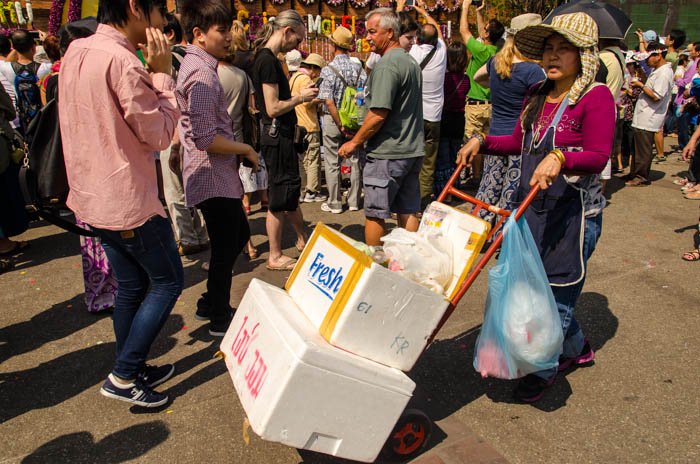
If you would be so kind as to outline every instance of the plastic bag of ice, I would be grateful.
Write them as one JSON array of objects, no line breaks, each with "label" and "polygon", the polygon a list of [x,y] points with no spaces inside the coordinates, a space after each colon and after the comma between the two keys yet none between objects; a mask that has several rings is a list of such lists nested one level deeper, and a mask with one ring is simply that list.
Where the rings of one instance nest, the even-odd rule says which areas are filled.
[{"label": "plastic bag of ice", "polygon": [[507,379],[519,378],[533,372],[555,367],[562,349],[563,337],[558,310],[537,248],[524,218],[516,223],[513,214],[506,223],[503,244],[498,262],[489,272],[489,284],[484,321],[476,344],[474,367],[484,377],[489,376]]},{"label": "plastic bag of ice", "polygon": [[383,249],[389,261],[389,269],[439,294],[443,294],[445,289],[449,284],[452,277],[452,243],[440,234],[419,232],[411,232],[401,228],[396,228],[380,239],[385,243]]}]

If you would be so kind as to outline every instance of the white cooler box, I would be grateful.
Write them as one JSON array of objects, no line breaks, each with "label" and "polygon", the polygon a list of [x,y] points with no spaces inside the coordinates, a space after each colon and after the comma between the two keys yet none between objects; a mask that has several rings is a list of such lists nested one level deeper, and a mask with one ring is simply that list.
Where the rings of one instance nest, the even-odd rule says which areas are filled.
[{"label": "white cooler box", "polygon": [[412,395],[416,384],[402,372],[357,356],[332,346],[324,340],[285,291],[253,278],[242,300],[221,345],[233,383],[254,432],[265,440],[363,462],[374,461]]},{"label": "white cooler box", "polygon": [[475,262],[491,230],[491,223],[439,202],[432,202],[424,212],[421,218],[419,231],[437,231],[452,242],[453,250],[453,278],[445,293],[450,299],[454,298]]},{"label": "white cooler box", "polygon": [[354,240],[319,222],[285,286],[290,295],[325,339],[335,346],[380,363],[408,372],[414,365],[444,313],[449,303],[444,297],[373,262],[371,258],[353,247]]}]

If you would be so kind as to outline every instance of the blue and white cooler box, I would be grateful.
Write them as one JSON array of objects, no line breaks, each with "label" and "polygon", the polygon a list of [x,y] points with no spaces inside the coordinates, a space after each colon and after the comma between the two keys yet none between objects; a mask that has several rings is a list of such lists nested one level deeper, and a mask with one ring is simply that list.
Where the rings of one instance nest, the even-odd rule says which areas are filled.
[{"label": "blue and white cooler box", "polygon": [[352,246],[355,241],[319,222],[285,287],[294,301],[326,340],[333,345],[368,359],[408,372],[418,359],[431,335],[444,313],[449,303],[446,298],[383,267]]},{"label": "blue and white cooler box", "polygon": [[373,462],[376,458],[412,395],[416,384],[402,372],[329,345],[284,290],[253,278],[240,304],[221,344],[226,364],[239,398],[254,432],[265,440],[363,462]]}]

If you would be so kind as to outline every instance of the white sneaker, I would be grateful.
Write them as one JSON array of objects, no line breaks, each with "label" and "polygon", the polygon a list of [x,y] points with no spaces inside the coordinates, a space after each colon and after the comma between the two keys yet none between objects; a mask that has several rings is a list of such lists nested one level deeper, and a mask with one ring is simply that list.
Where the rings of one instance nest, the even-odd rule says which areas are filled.
[{"label": "white sneaker", "polygon": [[331,208],[328,204],[324,202],[321,206],[321,210],[325,212],[329,212],[334,214],[338,214],[342,213],[342,208]]},{"label": "white sneaker", "polygon": [[349,211],[359,211],[359,208],[355,206],[350,206],[349,209]]}]

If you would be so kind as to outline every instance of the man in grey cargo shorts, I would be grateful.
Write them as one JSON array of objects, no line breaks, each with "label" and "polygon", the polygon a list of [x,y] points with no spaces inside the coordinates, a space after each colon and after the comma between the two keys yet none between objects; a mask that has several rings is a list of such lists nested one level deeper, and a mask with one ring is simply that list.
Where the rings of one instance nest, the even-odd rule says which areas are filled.
[{"label": "man in grey cargo shorts", "polygon": [[399,44],[400,24],[398,15],[392,9],[380,8],[372,11],[367,15],[367,38],[373,51],[382,56],[370,75],[365,92],[366,104],[362,109],[365,114],[362,126],[354,138],[340,148],[339,155],[345,157],[352,155],[361,145],[365,145],[367,160],[363,174],[363,181],[365,192],[364,209],[366,218],[365,229],[365,240],[368,245],[380,245],[380,239],[385,233],[385,220],[391,218],[392,212],[396,213],[399,226],[411,231],[417,231],[419,223],[416,213],[420,210],[420,193],[419,176],[425,151],[423,128],[422,95],[422,77],[420,67]]}]

